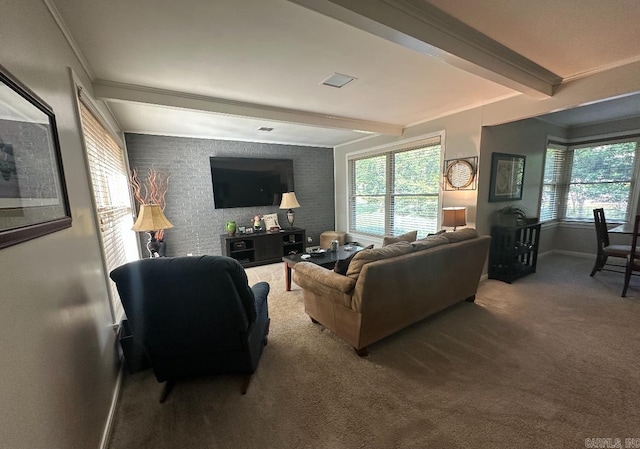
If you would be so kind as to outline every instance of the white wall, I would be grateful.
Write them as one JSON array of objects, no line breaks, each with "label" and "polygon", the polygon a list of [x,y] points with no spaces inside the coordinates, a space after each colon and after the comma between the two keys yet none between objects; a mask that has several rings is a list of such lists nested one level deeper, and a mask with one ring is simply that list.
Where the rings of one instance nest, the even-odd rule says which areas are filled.
[{"label": "white wall", "polygon": [[83,449],[99,447],[110,406],[119,366],[107,295],[86,170],[68,68],[72,67],[86,86],[90,86],[89,81],[43,2],[39,0],[10,0],[3,2],[0,18],[0,63],[53,108],[58,124],[63,162],[73,221],[71,228],[0,250],[0,361],[0,447],[15,449]]},{"label": "white wall", "polygon": [[[481,109],[475,109],[432,121],[406,129],[403,135],[399,137],[389,136],[379,136],[336,147],[334,151],[335,174],[336,184],[335,188],[336,206],[336,230],[348,230],[348,221],[347,209],[348,205],[347,174],[347,154],[358,151],[398,143],[404,140],[430,135],[444,131],[444,160],[458,158],[479,156],[480,141],[482,118]],[[467,225],[475,228],[477,190],[443,192],[442,201],[442,207],[459,206],[467,206]],[[378,243],[380,241],[367,239],[360,236],[353,236],[360,244]]]}]

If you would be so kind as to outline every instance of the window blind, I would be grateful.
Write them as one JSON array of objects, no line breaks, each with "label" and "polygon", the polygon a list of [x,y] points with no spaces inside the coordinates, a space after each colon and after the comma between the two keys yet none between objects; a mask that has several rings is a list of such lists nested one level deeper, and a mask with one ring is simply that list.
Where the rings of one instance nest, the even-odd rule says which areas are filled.
[{"label": "window blind", "polygon": [[395,148],[381,153],[362,155],[353,158],[349,161],[350,175],[350,231],[372,235],[397,235],[417,229],[420,237],[438,229],[441,153],[440,136],[413,145],[407,148]]},{"label": "window blind", "polygon": [[565,167],[567,151],[566,147],[560,145],[549,143],[546,152],[542,193],[539,216],[541,221],[546,221],[558,219],[560,205],[562,200],[564,188],[562,183]]},{"label": "window blind", "polygon": [[382,155],[351,161],[352,194],[351,199],[351,230],[362,233],[376,235],[383,235],[385,231],[385,224],[388,220],[386,213],[387,192],[388,164],[387,155]]},{"label": "window blind", "polygon": [[[139,258],[135,232],[131,230],[133,223],[133,217],[127,170],[124,151],[88,107],[80,101],[81,120],[86,149],[95,206],[100,232],[102,250],[107,274],[116,267]],[[110,302],[114,323],[118,323],[123,312],[119,296],[115,285],[107,276],[106,280],[110,297]]]}]

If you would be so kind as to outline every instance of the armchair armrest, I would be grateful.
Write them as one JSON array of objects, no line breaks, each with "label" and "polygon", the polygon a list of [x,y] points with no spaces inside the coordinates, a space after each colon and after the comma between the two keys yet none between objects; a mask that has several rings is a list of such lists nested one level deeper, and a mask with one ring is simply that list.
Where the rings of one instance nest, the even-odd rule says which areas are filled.
[{"label": "armchair armrest", "polygon": [[257,315],[260,316],[262,309],[266,305],[267,301],[268,294],[270,290],[270,285],[266,282],[258,282],[251,287],[254,296],[255,302],[255,306]]}]

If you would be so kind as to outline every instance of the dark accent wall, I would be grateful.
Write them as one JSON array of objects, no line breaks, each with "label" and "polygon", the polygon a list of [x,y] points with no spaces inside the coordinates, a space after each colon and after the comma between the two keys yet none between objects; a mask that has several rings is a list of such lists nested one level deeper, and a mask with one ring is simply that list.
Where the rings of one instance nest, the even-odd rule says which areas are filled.
[{"label": "dark accent wall", "polygon": [[[295,192],[301,207],[295,210],[295,226],[306,229],[307,235],[313,237],[313,244],[318,244],[320,232],[335,229],[333,148],[329,148],[233,141],[172,137],[136,134],[125,134],[130,166],[138,169],[142,178],[152,165],[157,171],[170,175],[165,214],[174,227],[164,232],[168,256],[176,256],[210,254],[221,255],[220,235],[224,233],[225,221],[234,220],[238,226],[251,226],[253,216],[277,212],[281,227],[287,227],[286,211],[274,206],[222,209],[215,209],[214,205],[209,158],[215,156],[293,159]],[[146,234],[141,240],[146,243]]]}]

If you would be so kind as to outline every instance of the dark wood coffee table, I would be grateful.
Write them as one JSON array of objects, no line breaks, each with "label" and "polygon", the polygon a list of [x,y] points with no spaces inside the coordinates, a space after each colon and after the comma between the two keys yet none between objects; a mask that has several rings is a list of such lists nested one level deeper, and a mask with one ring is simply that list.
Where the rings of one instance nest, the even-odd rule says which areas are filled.
[{"label": "dark wood coffee table", "polygon": [[356,252],[357,252],[365,248],[360,246],[350,245],[339,246],[337,251],[333,251],[326,250],[321,256],[315,254],[306,259],[302,259],[302,255],[306,254],[311,255],[310,253],[299,253],[297,254],[284,256],[282,259],[284,263],[285,277],[285,287],[286,291],[291,291],[291,269],[295,267],[296,264],[302,261],[310,262],[328,269],[332,269],[337,261],[346,259]]}]

